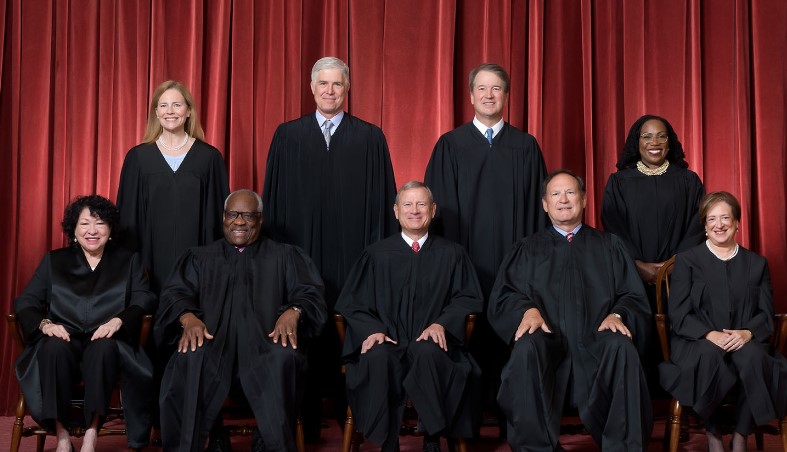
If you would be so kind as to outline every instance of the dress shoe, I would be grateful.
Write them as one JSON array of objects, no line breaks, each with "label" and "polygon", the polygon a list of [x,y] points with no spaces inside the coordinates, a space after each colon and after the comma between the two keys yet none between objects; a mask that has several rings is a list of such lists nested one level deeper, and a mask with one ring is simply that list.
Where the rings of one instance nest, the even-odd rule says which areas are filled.
[{"label": "dress shoe", "polygon": [[440,441],[439,436],[435,435],[436,436],[424,436],[423,448],[423,452],[440,452],[441,450],[440,445]]},{"label": "dress shoe", "polygon": [[229,437],[223,429],[219,432],[211,432],[211,435],[209,439],[207,449],[206,447],[205,452],[232,452],[231,443]]},{"label": "dress shoe", "polygon": [[252,437],[251,444],[251,452],[265,452],[265,446],[260,433],[259,430],[255,430]]}]

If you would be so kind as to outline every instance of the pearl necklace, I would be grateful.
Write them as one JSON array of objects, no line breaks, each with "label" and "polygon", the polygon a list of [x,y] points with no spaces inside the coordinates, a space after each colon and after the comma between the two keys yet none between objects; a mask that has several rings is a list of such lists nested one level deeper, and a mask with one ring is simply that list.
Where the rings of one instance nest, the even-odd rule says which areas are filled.
[{"label": "pearl necklace", "polygon": [[663,164],[656,168],[651,169],[647,166],[640,160],[636,164],[637,169],[643,174],[649,176],[661,175],[665,173],[669,166],[669,161],[665,160]]},{"label": "pearl necklace", "polygon": [[728,261],[735,257],[738,253],[739,249],[739,245],[736,243],[733,251],[728,257],[724,258],[719,255],[712,247],[710,243],[710,240],[706,240],[706,245],[707,247],[715,257],[722,261]]},{"label": "pearl necklace", "polygon": [[185,136],[185,140],[180,145],[173,147],[172,147],[168,145],[163,142],[162,137],[163,135],[158,138],[157,143],[167,150],[171,152],[179,151],[181,149],[189,142],[190,137],[187,133]]}]

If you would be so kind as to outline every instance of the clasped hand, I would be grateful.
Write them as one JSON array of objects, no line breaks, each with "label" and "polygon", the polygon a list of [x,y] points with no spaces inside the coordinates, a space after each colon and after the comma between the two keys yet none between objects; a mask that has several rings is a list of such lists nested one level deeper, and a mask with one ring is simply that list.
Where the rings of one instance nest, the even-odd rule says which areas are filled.
[{"label": "clasped hand", "polygon": [[[110,338],[119,330],[122,325],[122,320],[114,316],[112,319],[98,327],[98,328],[91,337],[91,341],[102,338]],[[70,343],[70,335],[63,325],[51,323],[45,325],[41,330],[43,334],[52,337],[57,337]]]},{"label": "clasped hand", "polygon": [[748,342],[752,339],[752,333],[748,330],[732,330],[724,329],[721,331],[712,331],[706,334],[705,338],[713,343],[727,352],[733,352],[739,350]]}]

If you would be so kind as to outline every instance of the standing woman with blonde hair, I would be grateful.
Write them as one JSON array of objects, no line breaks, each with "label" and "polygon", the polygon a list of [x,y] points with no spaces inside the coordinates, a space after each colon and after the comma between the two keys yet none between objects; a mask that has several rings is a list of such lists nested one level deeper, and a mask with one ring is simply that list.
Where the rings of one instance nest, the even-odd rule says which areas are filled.
[{"label": "standing woman with blonde hair", "polygon": [[216,148],[206,143],[192,94],[181,82],[167,81],[158,86],[152,96],[143,142],[128,151],[122,168],[117,198],[117,203],[121,216],[121,224],[127,244],[133,249],[139,249],[143,263],[150,273],[152,290],[158,293],[180,254],[190,247],[204,245],[222,237],[222,223],[223,202],[229,193],[227,170],[222,156]]},{"label": "standing woman with blonde hair", "polygon": [[[151,290],[158,294],[180,255],[191,247],[206,245],[223,236],[222,221],[223,203],[229,192],[227,171],[221,153],[214,147],[206,143],[192,94],[182,83],[170,80],[159,85],[153,92],[143,142],[128,151],[122,168],[117,198],[121,226],[126,247],[139,251],[144,266],[149,273]],[[155,390],[157,394],[162,373],[172,350],[150,350],[155,366]],[[154,408],[154,446],[158,438],[158,410]]]}]

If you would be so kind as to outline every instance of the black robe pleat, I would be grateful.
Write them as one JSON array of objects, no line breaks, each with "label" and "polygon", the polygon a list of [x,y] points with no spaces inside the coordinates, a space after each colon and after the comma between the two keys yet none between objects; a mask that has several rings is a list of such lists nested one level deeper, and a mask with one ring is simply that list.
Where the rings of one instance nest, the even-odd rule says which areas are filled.
[{"label": "black robe pleat", "polygon": [[16,362],[16,372],[32,418],[48,426],[51,420],[43,418],[44,407],[55,403],[42,398],[41,381],[47,376],[41,375],[37,357],[42,340],[47,337],[38,328],[42,319],[46,318],[64,326],[74,340],[88,341],[97,328],[116,316],[123,322],[120,330],[113,335],[120,359],[121,386],[129,447],[143,447],[148,444],[150,428],[149,397],[152,378],[152,364],[138,342],[143,315],[154,313],[157,299],[150,289],[138,254],[107,244],[97,268],[91,270],[82,250],[75,247],[65,248],[49,252],[45,255],[22,294],[14,302],[14,310],[28,345]]},{"label": "black robe pleat", "polygon": [[[181,257],[162,292],[154,333],[158,344],[176,343],[181,337],[180,316],[190,311],[200,318],[214,337],[195,352],[174,353],[164,373],[160,393],[162,439],[166,450],[195,451],[202,450],[212,425],[233,384],[238,382],[253,411],[267,450],[295,450],[294,429],[303,388],[303,375],[307,364],[302,352],[307,341],[319,334],[327,318],[321,279],[315,266],[301,249],[262,238],[240,252],[223,239],[203,247],[192,248]],[[302,313],[297,333],[298,350],[276,344],[268,336],[280,315],[293,306],[301,307]]]},{"label": "black robe pleat", "polygon": [[485,298],[489,295],[501,262],[516,241],[544,228],[548,223],[541,205],[541,186],[546,174],[546,168],[540,148],[534,137],[506,123],[490,145],[484,135],[470,122],[441,136],[434,148],[425,173],[425,183],[431,189],[438,207],[432,231],[447,239],[461,244],[468,252],[477,272]]},{"label": "black robe pleat", "polygon": [[121,238],[127,247],[140,252],[144,266],[150,271],[151,287],[158,294],[179,256],[190,247],[209,244],[223,236],[222,216],[224,200],[229,194],[228,178],[224,161],[219,151],[209,144],[196,139],[177,171],[173,172],[154,142],[133,147],[126,155],[120,177],[117,199],[117,205],[121,215]]},{"label": "black robe pleat", "polygon": [[[514,450],[557,450],[560,418],[565,399],[578,408],[583,423],[603,450],[645,450],[651,429],[652,419],[649,394],[638,355],[650,326],[650,312],[640,278],[622,242],[616,237],[584,225],[570,243],[551,227],[520,241],[503,262],[491,296],[487,313],[492,327],[505,342],[513,346],[511,357],[503,371],[498,401],[508,420],[508,440]],[[551,331],[551,335],[538,330],[513,342],[514,334],[526,310],[537,307]],[[597,331],[604,318],[613,312],[620,314],[633,336],[633,341],[619,333]]]},{"label": "black robe pleat", "polygon": [[[737,404],[749,407],[738,414],[736,429],[739,433],[748,434],[753,424],[762,425],[784,416],[787,409],[787,360],[770,346],[769,340],[774,331],[772,293],[767,261],[762,257],[741,247],[737,255],[729,261],[723,261],[715,257],[704,243],[677,256],[671,284],[669,317],[672,327],[670,362],[660,364],[661,384],[685,406],[691,407],[705,419],[711,431],[718,432],[714,416],[715,411],[736,384],[740,385]],[[749,329],[754,337],[738,351],[727,353],[703,337],[711,331],[726,329]]]},{"label": "black robe pleat", "polygon": [[326,287],[326,302],[332,308],[351,267],[365,247],[382,239],[399,229],[392,210],[396,188],[387,142],[380,128],[346,113],[332,137],[329,151],[314,113],[280,125],[274,134],[268,156],[263,194],[265,229],[274,240],[299,246],[310,256],[320,271]]},{"label": "black robe pleat", "polygon": [[605,231],[616,235],[622,239],[633,259],[648,262],[664,262],[678,252],[684,251],[704,241],[704,229],[698,214],[700,202],[705,194],[704,186],[695,172],[671,164],[663,175],[655,176],[644,175],[635,168],[627,168],[611,174],[608,180],[603,198],[601,218]]},{"label": "black robe pleat", "polygon": [[[430,234],[419,252],[415,253],[398,233],[367,248],[353,268],[336,306],[347,322],[344,356],[347,361],[347,384],[350,404],[359,429],[369,438],[388,449],[395,447],[407,395],[412,401],[427,432],[431,434],[441,433],[451,437],[471,437],[478,424],[477,385],[480,370],[464,348],[465,321],[468,314],[480,312],[483,308],[483,300],[475,272],[466,253],[459,245]],[[445,328],[448,347],[447,353],[432,341],[415,341],[425,329],[435,322]],[[396,341],[397,345],[386,344],[376,345],[365,354],[359,354],[362,343],[373,333],[383,333]]]}]

